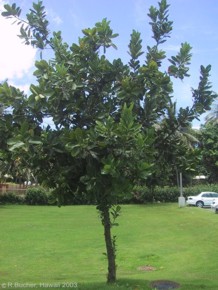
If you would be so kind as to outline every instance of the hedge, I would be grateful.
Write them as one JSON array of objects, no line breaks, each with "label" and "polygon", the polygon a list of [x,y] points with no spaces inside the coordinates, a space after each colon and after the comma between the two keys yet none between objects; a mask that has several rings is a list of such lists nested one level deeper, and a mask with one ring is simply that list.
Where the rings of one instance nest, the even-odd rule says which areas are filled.
[{"label": "hedge", "polygon": [[[142,204],[152,202],[177,202],[180,195],[180,191],[178,187],[171,187],[167,186],[163,187],[157,187],[151,190],[145,186],[136,186],[132,194],[128,195],[122,195],[117,202],[120,204]],[[33,188],[29,188],[26,192],[25,197],[21,197],[12,192],[0,195],[0,204],[16,204],[39,205],[48,205],[50,204],[57,205],[57,201],[55,195],[45,189],[41,187],[35,187]],[[67,193],[69,194],[63,195],[63,199],[62,204],[67,205],[81,205],[96,204],[94,200],[87,199],[86,195],[71,194]],[[186,199],[190,195],[196,195],[203,191],[207,191],[218,192],[218,184],[206,185],[199,185],[192,186],[183,188],[183,195]]]},{"label": "hedge", "polygon": [[13,192],[9,192],[7,193],[1,194],[0,197],[0,204],[24,204],[24,198],[18,195],[17,195]]},{"label": "hedge", "polygon": [[[169,186],[161,187],[157,187],[152,190],[152,192],[149,188],[141,186],[135,188],[131,201],[133,204],[136,201],[140,203],[153,202],[177,202],[180,195],[180,189],[177,187],[167,187]],[[196,195],[200,193],[200,192],[207,191],[218,192],[218,184],[207,185],[203,184],[205,185],[197,185],[183,188],[183,196],[186,198],[191,195]]]}]

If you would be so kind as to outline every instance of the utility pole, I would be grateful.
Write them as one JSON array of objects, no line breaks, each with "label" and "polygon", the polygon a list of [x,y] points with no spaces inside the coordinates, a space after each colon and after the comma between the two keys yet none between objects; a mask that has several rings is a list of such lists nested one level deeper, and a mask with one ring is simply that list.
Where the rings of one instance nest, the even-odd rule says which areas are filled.
[{"label": "utility pole", "polygon": [[186,205],[184,195],[183,197],[183,192],[182,177],[182,173],[180,173],[180,194],[178,202],[179,203],[179,207],[184,207]]}]

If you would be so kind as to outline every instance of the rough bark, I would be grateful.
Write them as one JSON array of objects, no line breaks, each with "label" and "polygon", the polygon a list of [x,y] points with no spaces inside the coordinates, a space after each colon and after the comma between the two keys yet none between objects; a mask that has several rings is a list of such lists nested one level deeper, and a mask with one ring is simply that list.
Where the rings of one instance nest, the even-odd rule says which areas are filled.
[{"label": "rough bark", "polygon": [[113,245],[113,241],[111,235],[111,224],[110,217],[109,208],[105,208],[103,212],[103,220],[104,232],[106,247],[108,263],[108,267],[107,282],[110,283],[114,283],[116,280],[116,269],[115,254],[115,250]]}]

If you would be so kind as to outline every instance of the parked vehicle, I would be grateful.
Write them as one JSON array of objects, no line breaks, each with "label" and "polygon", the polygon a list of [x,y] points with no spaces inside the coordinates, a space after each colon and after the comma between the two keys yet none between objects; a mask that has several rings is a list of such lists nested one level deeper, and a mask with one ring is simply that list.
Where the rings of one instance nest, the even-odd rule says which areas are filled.
[{"label": "parked vehicle", "polygon": [[217,201],[218,203],[218,193],[214,192],[201,192],[201,193],[195,196],[188,196],[187,199],[186,204],[189,205],[193,205],[198,207],[211,206],[211,204],[215,201]]}]

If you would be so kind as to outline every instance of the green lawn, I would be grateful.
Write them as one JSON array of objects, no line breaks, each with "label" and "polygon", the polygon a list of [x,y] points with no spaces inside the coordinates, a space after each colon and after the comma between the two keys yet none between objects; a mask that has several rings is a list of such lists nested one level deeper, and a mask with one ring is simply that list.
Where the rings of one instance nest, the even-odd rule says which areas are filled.
[{"label": "green lawn", "polygon": [[[217,271],[218,267],[218,251],[216,250],[218,242],[218,216],[209,209],[201,209],[193,207],[178,208],[178,204],[159,204],[155,205],[128,205],[122,206],[122,214],[119,220],[119,227],[115,228],[114,232],[117,236],[118,249],[117,256],[118,267],[117,274],[118,281],[116,285],[110,286],[105,285],[107,266],[104,254],[105,250],[104,244],[103,229],[94,206],[69,206],[60,208],[53,206],[0,206],[0,288],[13,289],[64,289],[62,288],[99,290],[106,289],[130,289],[134,290],[149,289],[151,281],[158,280],[172,280],[181,284],[181,289],[187,290],[212,289],[218,289]],[[154,271],[144,271],[140,269],[144,266],[154,267]]]}]

